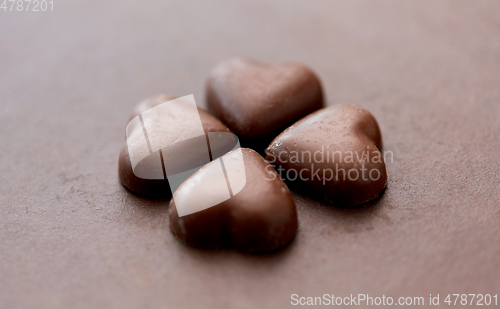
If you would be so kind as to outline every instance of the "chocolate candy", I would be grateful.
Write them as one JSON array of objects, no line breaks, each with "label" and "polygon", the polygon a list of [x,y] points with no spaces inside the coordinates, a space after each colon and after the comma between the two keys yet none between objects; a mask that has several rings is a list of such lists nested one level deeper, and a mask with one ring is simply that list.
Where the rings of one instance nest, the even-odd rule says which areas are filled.
[{"label": "chocolate candy", "polygon": [[344,206],[352,206],[364,203],[377,197],[386,185],[387,180],[386,167],[381,153],[382,141],[379,127],[374,117],[366,110],[358,106],[339,104],[318,111],[295,123],[272,141],[267,152],[267,158],[292,188],[309,197],[330,204]]},{"label": "chocolate candy", "polygon": [[[120,152],[118,167],[119,176],[120,180],[125,187],[138,194],[155,198],[167,198],[172,196],[172,187],[176,188],[191,173],[213,159],[235,148],[238,142],[236,138],[226,126],[203,109],[197,108],[193,97],[189,96],[170,101],[174,97],[162,95],[148,99],[140,103],[136,108],[127,127],[127,142]],[[172,177],[177,174],[183,176],[175,178],[177,183],[172,183]]]},{"label": "chocolate candy", "polygon": [[293,239],[297,230],[297,215],[295,205],[289,190],[285,184],[266,160],[253,150],[244,148],[240,148],[232,151],[204,166],[183,183],[176,191],[170,203],[170,226],[173,233],[181,240],[189,245],[202,248],[211,248],[232,247],[241,251],[252,252],[269,251],[285,245]]},{"label": "chocolate candy", "polygon": [[232,59],[220,64],[214,69],[207,82],[207,106],[209,111],[229,127],[232,131],[238,135],[243,146],[252,148],[260,152],[266,148],[270,141],[286,128],[301,118],[323,106],[323,96],[319,78],[308,68],[298,63],[265,64],[254,60],[245,59]]},{"label": "chocolate candy", "polygon": [[177,98],[178,97],[168,94],[162,94],[154,96],[145,99],[138,103],[134,108],[130,116],[129,121],[130,121],[137,116],[145,111],[158,105]]}]

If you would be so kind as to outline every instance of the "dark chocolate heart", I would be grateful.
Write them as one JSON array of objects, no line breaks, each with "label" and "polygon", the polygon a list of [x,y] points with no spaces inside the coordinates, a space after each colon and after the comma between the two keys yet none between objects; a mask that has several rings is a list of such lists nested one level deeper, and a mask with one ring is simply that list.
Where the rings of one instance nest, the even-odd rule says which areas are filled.
[{"label": "dark chocolate heart", "polygon": [[254,252],[273,250],[286,244],[292,240],[296,233],[297,227],[297,215],[294,201],[287,187],[267,161],[251,149],[239,148],[228,153],[204,166],[189,178],[177,189],[170,203],[170,226],[173,233],[181,240],[191,246],[205,248],[212,248],[231,247],[241,251]]},{"label": "dark chocolate heart", "polygon": [[342,206],[353,206],[364,203],[377,197],[386,185],[387,177],[384,159],[380,151],[382,144],[380,129],[374,117],[366,110],[357,106],[342,104],[338,104],[320,110],[295,123],[273,140],[268,149],[266,158],[293,189],[313,199],[330,204]]},{"label": "dark chocolate heart", "polygon": [[312,70],[303,65],[295,63],[265,64],[254,60],[236,58],[223,62],[214,69],[207,82],[207,109],[229,127],[239,138],[243,146],[252,148],[262,153],[272,139],[289,126],[301,118],[323,106],[323,95],[321,85],[319,80]]},{"label": "dark chocolate heart", "polygon": [[[144,117],[142,121],[146,127],[155,129],[156,138],[179,137],[186,134],[191,128],[184,125],[187,120],[198,115],[201,122],[202,130],[201,135],[162,149],[162,155],[165,160],[161,161],[159,151],[154,152],[147,158],[141,161],[134,173],[128,148],[126,142],[120,153],[118,167],[119,179],[124,186],[135,193],[148,197],[157,198],[168,198],[172,196],[171,187],[164,174],[166,169],[171,165],[173,172],[184,171],[197,167],[201,167],[204,163],[203,159],[209,157],[205,148],[199,146],[206,146],[209,134],[217,133],[232,133],[223,123],[201,108],[197,107],[197,115],[195,109],[184,109],[178,109],[172,108],[161,111],[161,115],[153,115],[156,117]],[[158,105],[176,98],[169,95],[160,95],[145,100],[138,104],[131,116],[130,120]],[[211,155],[215,158],[233,149],[237,139],[227,139],[225,134],[222,138],[212,137]],[[142,135],[143,128],[139,126],[135,128]],[[149,138],[155,138],[150,132]],[[152,177],[144,176],[145,175],[152,175]]]}]

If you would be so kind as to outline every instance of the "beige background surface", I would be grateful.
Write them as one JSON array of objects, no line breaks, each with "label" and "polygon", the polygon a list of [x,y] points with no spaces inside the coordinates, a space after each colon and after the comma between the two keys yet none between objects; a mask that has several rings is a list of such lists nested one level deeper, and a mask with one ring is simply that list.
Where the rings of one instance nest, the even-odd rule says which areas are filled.
[{"label": "beige background surface", "polygon": [[[0,308],[287,308],[293,293],[305,296],[368,294],[372,296],[425,296],[441,293],[441,303],[447,293],[500,293],[500,159],[500,2],[496,1],[227,1],[54,1],[55,12],[0,12]],[[321,76],[330,105],[341,102],[358,104],[371,111],[380,122],[386,150],[394,152],[394,163],[388,163],[389,183],[383,197],[368,207],[356,210],[339,210],[295,195],[300,223],[298,236],[288,248],[272,255],[250,256],[230,251],[216,252],[193,250],[181,244],[170,234],[166,202],[143,200],[126,191],[117,180],[117,157],[124,140],[125,125],[134,104],[145,97],[159,93],[192,94],[203,106],[205,77],[215,64],[231,56],[247,56],[266,61],[296,60],[310,65]]]}]

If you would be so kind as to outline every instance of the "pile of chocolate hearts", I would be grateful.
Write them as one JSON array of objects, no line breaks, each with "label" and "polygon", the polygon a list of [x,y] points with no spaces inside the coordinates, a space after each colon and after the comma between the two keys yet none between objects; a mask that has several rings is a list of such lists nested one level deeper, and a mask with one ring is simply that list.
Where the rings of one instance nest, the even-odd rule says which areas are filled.
[{"label": "pile of chocolate hearts", "polygon": [[337,104],[326,108],[320,80],[312,70],[303,65],[294,63],[266,64],[250,59],[231,59],[220,64],[213,70],[207,81],[206,98],[207,111],[197,106],[192,95],[179,98],[168,95],[162,95],[144,100],[133,111],[126,129],[127,141],[119,155],[119,178],[123,185],[136,194],[150,198],[169,198],[170,227],[173,233],[186,244],[201,248],[232,248],[247,252],[271,251],[284,246],[294,238],[298,227],[296,207],[289,188],[309,198],[338,207],[352,207],[363,204],[379,196],[387,184],[385,161],[381,153],[382,141],[380,129],[374,117],[366,110],[355,105]]}]

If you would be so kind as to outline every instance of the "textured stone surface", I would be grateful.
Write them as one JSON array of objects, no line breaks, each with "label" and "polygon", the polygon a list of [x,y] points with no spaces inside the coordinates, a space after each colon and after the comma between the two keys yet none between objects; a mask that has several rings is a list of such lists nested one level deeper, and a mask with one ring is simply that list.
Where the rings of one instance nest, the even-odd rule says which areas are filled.
[{"label": "textured stone surface", "polygon": [[[191,307],[288,308],[292,292],[303,296],[360,293],[427,297],[429,293],[499,293],[500,173],[499,155],[500,109],[500,39],[499,2],[491,1],[315,1],[307,4],[302,1],[197,2],[55,1],[55,13],[0,12],[0,308],[187,308]],[[167,202],[140,199],[123,188],[117,178],[117,155],[124,142],[124,127],[134,104],[145,97],[164,92],[179,96],[194,93],[197,102],[203,102],[205,78],[218,62],[233,56],[247,56],[269,62],[295,60],[311,66],[321,78],[329,103],[354,103],[368,109],[379,122],[384,140],[384,150],[394,151],[394,163],[387,162],[388,185],[384,195],[369,207],[353,210],[340,210],[294,195],[298,207],[299,231],[292,245],[275,254],[252,256],[230,251],[215,252],[190,249],[176,240],[169,230]]]}]

